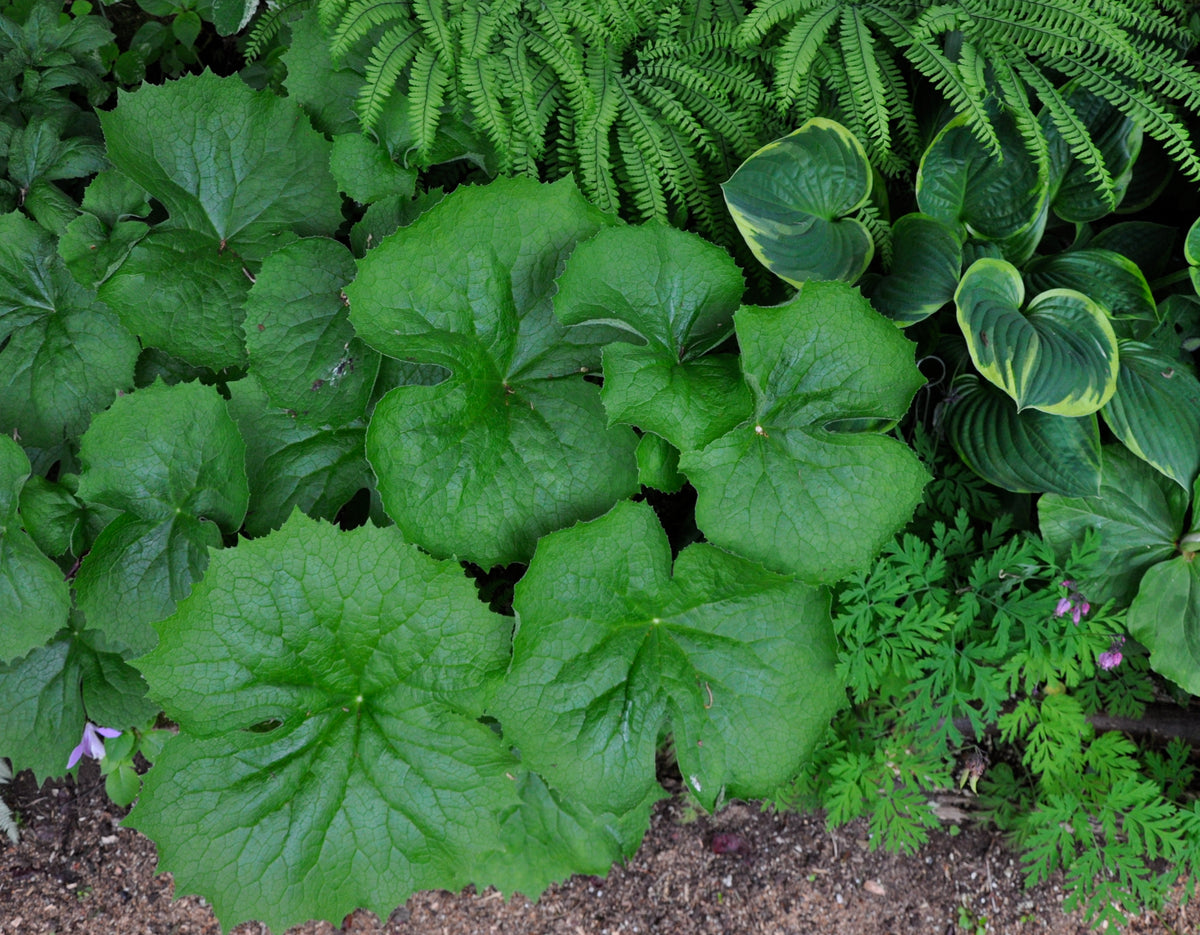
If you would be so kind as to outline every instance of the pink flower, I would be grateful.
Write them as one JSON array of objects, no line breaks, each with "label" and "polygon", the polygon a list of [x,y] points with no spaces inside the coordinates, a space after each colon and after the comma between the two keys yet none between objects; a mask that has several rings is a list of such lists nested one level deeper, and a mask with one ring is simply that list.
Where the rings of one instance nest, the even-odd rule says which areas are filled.
[{"label": "pink flower", "polygon": [[1054,617],[1060,617],[1070,611],[1073,623],[1077,625],[1081,622],[1082,617],[1089,613],[1091,608],[1090,604],[1079,591],[1075,590],[1075,582],[1069,579],[1061,581],[1061,585],[1071,589],[1068,595],[1059,599],[1056,605]]},{"label": "pink flower", "polygon": [[66,769],[71,769],[84,755],[98,760],[104,757],[105,751],[101,737],[114,738],[121,735],[121,731],[110,728],[94,726],[91,722],[86,722],[81,742],[72,750]]},{"label": "pink flower", "polygon": [[1111,670],[1117,667],[1122,661],[1124,655],[1120,652],[1120,648],[1126,640],[1123,636],[1113,637],[1109,650],[1101,653],[1097,658],[1097,662],[1100,667],[1105,670]]}]

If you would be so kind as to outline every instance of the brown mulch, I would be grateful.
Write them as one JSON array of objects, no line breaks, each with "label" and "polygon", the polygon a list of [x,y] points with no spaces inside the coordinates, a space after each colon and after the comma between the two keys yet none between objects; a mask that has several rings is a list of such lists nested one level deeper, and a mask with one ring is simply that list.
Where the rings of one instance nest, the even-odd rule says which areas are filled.
[{"label": "brown mulch", "polygon": [[[914,857],[869,851],[865,825],[859,821],[830,833],[817,815],[767,814],[748,804],[735,804],[715,816],[696,815],[678,798],[660,803],[641,851],[627,866],[614,868],[607,879],[579,876],[549,890],[536,905],[519,896],[506,901],[498,894],[430,892],[416,895],[382,922],[367,912],[355,912],[338,927],[322,921],[294,927],[288,935],[379,935],[615,935],[619,933],[687,935],[965,935],[1041,933],[1079,935],[1091,931],[1081,916],[1063,914],[1061,880],[1025,891],[1018,859],[991,833],[967,826],[940,832]],[[155,875],[156,851],[150,840],[119,825],[124,811],[108,802],[94,764],[89,761],[78,778],[37,787],[28,773],[19,775],[4,793],[22,819],[22,840],[16,847],[0,835],[0,933],[7,935],[108,935],[219,935],[220,927],[204,900],[195,895],[173,900],[170,875]],[[1135,917],[1125,931],[1134,935],[1179,935],[1200,931],[1200,907],[1190,905]],[[233,935],[267,935],[266,926],[243,922]]]}]

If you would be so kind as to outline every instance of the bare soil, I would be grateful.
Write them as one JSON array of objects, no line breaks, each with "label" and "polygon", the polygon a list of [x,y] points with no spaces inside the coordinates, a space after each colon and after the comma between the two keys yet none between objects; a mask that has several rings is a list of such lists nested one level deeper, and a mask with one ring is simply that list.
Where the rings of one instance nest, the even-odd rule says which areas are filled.
[{"label": "bare soil", "polygon": [[[337,926],[318,921],[288,930],[290,935],[380,935],[616,935],[622,933],[685,935],[981,935],[985,933],[1079,935],[1091,931],[1080,914],[1063,914],[1061,878],[1031,890],[1023,889],[1019,862],[997,836],[977,827],[950,825],[913,857],[871,851],[861,821],[830,833],[819,816],[765,813],[752,804],[736,804],[714,816],[697,816],[678,798],[660,802],[641,851],[626,866],[614,868],[607,879],[579,876],[549,890],[536,905],[519,896],[506,901],[497,892],[421,893],[382,921],[364,911],[354,913]],[[79,778],[36,786],[29,773],[19,775],[5,793],[22,820],[22,840],[16,847],[0,835],[0,933],[7,935],[108,935],[217,935],[222,930],[204,900],[195,895],[174,899],[170,874],[155,875],[156,851],[149,839],[119,825],[124,812],[107,801],[95,764],[88,761]],[[1200,903],[1133,918],[1126,931],[1134,935],[1181,935],[1200,931]],[[243,922],[233,935],[267,935],[266,926]]]}]

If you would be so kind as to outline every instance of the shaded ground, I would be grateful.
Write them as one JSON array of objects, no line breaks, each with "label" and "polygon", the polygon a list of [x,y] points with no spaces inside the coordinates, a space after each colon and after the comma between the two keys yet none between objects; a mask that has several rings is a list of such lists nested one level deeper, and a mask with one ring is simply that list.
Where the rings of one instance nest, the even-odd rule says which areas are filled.
[{"label": "shaded ground", "polygon": [[[1025,891],[1017,860],[996,837],[977,828],[939,834],[914,858],[869,851],[862,822],[830,834],[816,816],[763,814],[753,806],[735,805],[713,817],[696,817],[677,799],[659,804],[643,848],[628,866],[615,868],[607,880],[580,876],[550,890],[536,906],[518,896],[507,903],[492,890],[481,895],[434,892],[418,895],[381,922],[369,913],[356,912],[339,927],[317,922],[291,929],[288,935],[379,935],[616,935],[620,933],[687,935],[909,935],[981,935],[985,933],[1077,935],[1090,931],[1081,917],[1062,914],[1062,888],[1053,884]],[[205,902],[194,895],[173,901],[170,875],[155,876],[156,849],[149,840],[118,825],[123,811],[108,803],[94,764],[88,761],[77,782],[51,783],[38,790],[28,773],[18,776],[6,796],[23,818],[23,840],[15,847],[0,835],[0,934],[15,935],[86,933],[129,935],[218,935],[220,928]],[[1200,933],[1200,905],[1135,918],[1126,931],[1136,935]],[[248,922],[234,928],[234,935],[266,935],[266,927]],[[734,846],[733,853],[714,853],[714,835],[719,849]]]}]

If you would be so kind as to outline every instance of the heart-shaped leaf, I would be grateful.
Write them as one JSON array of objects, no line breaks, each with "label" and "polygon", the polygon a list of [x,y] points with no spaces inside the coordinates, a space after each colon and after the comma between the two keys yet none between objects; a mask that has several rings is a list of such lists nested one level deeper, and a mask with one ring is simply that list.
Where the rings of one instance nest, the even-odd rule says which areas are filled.
[{"label": "heart-shaped leaf", "polygon": [[958,319],[972,358],[981,374],[1015,400],[1019,409],[1035,409],[1052,414],[1076,417],[1092,414],[1106,404],[1116,390],[1118,363],[1117,339],[1104,309],[1084,294],[1067,289],[1055,289],[1039,294],[1023,309],[1025,290],[1019,271],[1006,261],[985,258],[975,262],[965,273],[954,296]]},{"label": "heart-shaped leaf", "polygon": [[523,759],[571,797],[624,810],[647,807],[655,788],[655,753],[662,733],[672,731],[678,764],[690,791],[709,809],[726,796],[756,797],[792,775],[821,737],[844,695],[837,676],[828,595],[707,544],[688,545],[672,564],[668,539],[647,504],[620,503],[602,518],[542,538],[525,577],[517,584],[514,606],[519,620],[510,670],[491,705]]},{"label": "heart-shaped leaf", "polygon": [[1166,356],[1147,345],[1124,340],[1120,344],[1120,369],[1116,393],[1100,413],[1111,430],[1131,451],[1180,485],[1185,491],[1190,489],[1200,471],[1200,381],[1181,363]]},{"label": "heart-shaped leaf", "polygon": [[56,253],[54,239],[30,220],[16,213],[0,216],[0,434],[17,433],[27,447],[50,448],[77,437],[87,426],[93,414],[108,405],[118,391],[131,390],[138,343],[94,293],[78,285]]},{"label": "heart-shaped leaf", "polygon": [[860,141],[842,125],[825,118],[812,118],[787,136],[768,144],[750,156],[722,187],[729,211],[755,257],[777,276],[797,286],[810,279],[856,281],[867,268],[875,250],[871,233],[861,221],[849,216],[869,202],[872,185],[872,170]]},{"label": "heart-shaped leaf", "polygon": [[[202,582],[159,629],[159,648],[138,660],[155,698],[181,727],[148,774],[138,804],[125,822],[156,839],[163,867],[174,873],[178,891],[204,893],[226,928],[248,918],[260,919],[277,931],[309,918],[339,920],[361,905],[383,917],[417,890],[524,880],[534,887],[567,870],[553,855],[590,849],[593,862],[621,854],[615,836],[587,821],[556,815],[551,801],[522,802],[521,791],[530,787],[528,768],[509,751],[511,744],[481,720],[486,682],[504,671],[509,657],[511,621],[485,609],[458,564],[434,560],[404,540],[397,529],[365,526],[346,533],[297,513],[277,532],[216,553]],[[557,849],[533,839],[539,821],[544,828],[570,838]]]},{"label": "heart-shaped leaf", "polygon": [[1089,527],[1101,535],[1100,559],[1089,579],[1079,582],[1080,589],[1096,604],[1112,598],[1125,605],[1135,597],[1141,577],[1148,568],[1176,554],[1175,543],[1181,533],[1188,501],[1187,493],[1118,444],[1104,447],[1102,480],[1097,494],[1080,498],[1048,493],[1038,501],[1039,530],[1061,561],[1069,555],[1072,545],[1079,542]]},{"label": "heart-shaped leaf", "polygon": [[974,238],[997,243],[1006,259],[1018,264],[1031,256],[1041,237],[1049,207],[1049,165],[1034,158],[1010,117],[1000,113],[991,119],[1002,150],[999,158],[977,139],[965,115],[951,120],[936,136],[922,156],[917,175],[916,192],[919,210]]},{"label": "heart-shaped leaf", "polygon": [[9,437],[0,434],[0,622],[0,663],[9,662],[44,644],[66,625],[71,604],[66,581],[62,572],[54,562],[42,553],[23,529],[18,510],[20,492],[30,473],[30,462],[21,447]]},{"label": "heart-shaped leaf", "polygon": [[1100,448],[1097,421],[1094,415],[1077,418],[1055,416],[1036,410],[1019,411],[1008,396],[971,374],[964,374],[955,380],[951,396],[947,399],[943,411],[947,436],[963,461],[981,477],[1002,488],[1019,492],[1050,492],[1077,497],[1097,494],[1100,482]]},{"label": "heart-shaped leaf", "polygon": [[1150,666],[1158,673],[1170,679],[1189,693],[1200,692],[1200,570],[1197,552],[1188,552],[1153,566],[1144,575],[1137,595],[1128,612],[1127,618],[1130,634],[1150,650]]},{"label": "heart-shaped leaf", "polygon": [[601,346],[613,338],[611,327],[564,327],[554,316],[550,303],[555,281],[574,245],[614,221],[587,204],[569,179],[545,186],[522,178],[460,188],[408,226],[397,231],[359,261],[359,277],[347,287],[353,324],[365,341],[389,356],[447,367],[452,377],[435,386],[402,386],[390,391],[376,406],[367,433],[367,456],[376,473],[384,507],[409,538],[438,556],[456,555],[485,566],[528,560],[540,535],[579,520],[595,517],[636,490],[635,435],[625,426],[608,427],[597,388],[583,379],[583,372],[598,367]]},{"label": "heart-shaped leaf", "polygon": [[923,379],[914,364],[914,346],[849,285],[809,281],[791,301],[775,308],[743,307],[734,315],[745,378],[755,398],[754,417],[697,452],[683,452],[680,467],[698,491],[697,519],[708,540],[784,573],[794,573],[811,582],[830,582],[865,564],[912,514],[928,476],[913,453],[904,444],[876,433],[900,419]]},{"label": "heart-shaped leaf", "polygon": [[248,501],[244,443],[217,389],[194,383],[171,386],[157,383],[117,400],[109,410],[98,415],[81,442],[80,498],[122,511],[122,515],[105,527],[81,565],[76,580],[78,604],[91,626],[104,632],[118,647],[141,653],[154,646],[152,623],[168,615],[206,569],[210,549],[222,546],[221,531],[233,533],[242,525]]},{"label": "heart-shaped leaf", "polygon": [[604,348],[602,400],[611,422],[633,424],[666,439],[678,448],[688,450],[701,447],[750,416],[752,400],[739,371],[736,358],[730,355],[701,356],[733,333],[733,314],[740,302],[745,283],[737,266],[727,252],[695,235],[658,224],[604,229],[574,249],[560,278],[554,300],[555,313],[564,324],[603,323],[641,340],[644,344],[616,343]]},{"label": "heart-shaped leaf", "polygon": [[900,218],[893,227],[893,261],[890,273],[879,280],[869,294],[872,304],[903,328],[925,319],[953,300],[962,269],[963,247],[957,231],[933,217],[913,212]]}]

